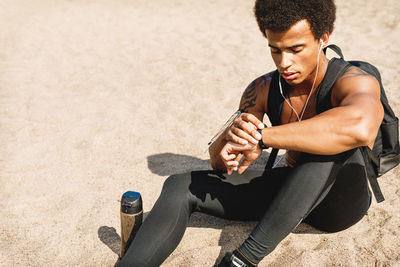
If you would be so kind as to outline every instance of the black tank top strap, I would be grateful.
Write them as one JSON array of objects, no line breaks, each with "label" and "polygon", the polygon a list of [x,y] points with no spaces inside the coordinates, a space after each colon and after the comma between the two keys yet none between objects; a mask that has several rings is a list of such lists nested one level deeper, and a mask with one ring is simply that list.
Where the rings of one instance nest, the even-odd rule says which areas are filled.
[{"label": "black tank top strap", "polygon": [[278,71],[276,70],[273,74],[270,85],[269,89],[268,98],[267,109],[267,114],[272,125],[276,126],[281,124],[281,116],[283,108],[284,100],[281,94],[280,95],[279,80],[280,76]]},{"label": "black tank top strap", "polygon": [[316,94],[316,111],[318,114],[323,112],[332,108],[331,99],[332,89],[337,80],[340,78],[351,65],[343,59],[336,58],[332,58],[329,62],[325,75],[322,81],[318,87]]},{"label": "black tank top strap", "polygon": [[[276,70],[273,74],[270,85],[269,90],[268,97],[267,110],[267,114],[270,121],[273,126],[281,125],[281,116],[283,108],[284,100],[280,92],[279,84],[279,80],[280,76],[278,71]],[[273,148],[268,159],[268,161],[265,167],[265,170],[272,169],[278,153],[279,149]]]}]

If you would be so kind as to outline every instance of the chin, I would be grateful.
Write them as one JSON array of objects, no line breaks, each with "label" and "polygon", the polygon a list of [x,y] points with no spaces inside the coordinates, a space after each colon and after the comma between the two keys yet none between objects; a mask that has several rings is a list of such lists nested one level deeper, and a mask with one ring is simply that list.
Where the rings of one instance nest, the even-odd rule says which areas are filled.
[{"label": "chin", "polygon": [[303,80],[296,78],[297,79],[290,80],[286,80],[286,83],[292,86],[301,84],[303,81]]}]

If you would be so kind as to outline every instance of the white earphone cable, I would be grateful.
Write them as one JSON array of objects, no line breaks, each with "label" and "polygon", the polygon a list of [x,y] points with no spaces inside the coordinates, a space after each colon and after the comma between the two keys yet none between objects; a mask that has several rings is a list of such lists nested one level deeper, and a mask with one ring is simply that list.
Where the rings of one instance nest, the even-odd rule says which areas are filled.
[{"label": "white earphone cable", "polygon": [[299,122],[302,120],[304,113],[308,104],[310,98],[314,89],[315,84],[318,73],[319,68],[319,64],[320,54],[323,47],[323,43],[321,41],[321,45],[318,54],[317,60],[317,64],[316,73],[313,82],[312,87],[308,96],[305,104],[300,115],[300,117],[294,108],[290,103],[285,97],[283,94],[283,91],[281,83],[281,76],[279,73],[279,82],[280,92],[282,96],[288,105],[291,107],[295,114]]},{"label": "white earphone cable", "polygon": [[[323,43],[321,40],[321,45],[318,54],[317,61],[317,65],[316,72],[312,86],[312,87],[308,96],[305,104],[303,108],[300,117],[294,108],[290,103],[285,97],[283,94],[283,91],[281,83],[281,76],[279,73],[279,82],[280,92],[282,96],[286,102],[291,108],[294,112],[297,117],[298,121],[300,122],[302,119],[307,106],[310,98],[314,89],[315,84],[318,73],[319,68],[319,64],[320,54],[323,47]],[[274,164],[273,168],[279,164],[283,157],[279,157],[281,158]]]}]

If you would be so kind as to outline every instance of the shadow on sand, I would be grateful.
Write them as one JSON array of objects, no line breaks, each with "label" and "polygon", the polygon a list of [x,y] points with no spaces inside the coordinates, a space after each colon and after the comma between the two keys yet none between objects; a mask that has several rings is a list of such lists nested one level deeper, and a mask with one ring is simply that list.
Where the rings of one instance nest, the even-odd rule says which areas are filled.
[{"label": "shadow on sand", "polygon": [[[219,218],[196,212],[191,216],[188,227],[222,229],[218,243],[221,247],[220,253],[215,263],[216,265],[227,252],[236,249],[248,236],[256,225],[256,222],[244,222],[232,221]],[[154,173],[161,176],[169,176],[175,174],[188,172],[196,170],[210,170],[210,161],[197,158],[191,156],[168,153],[150,155],[148,158],[148,168]],[[102,226],[98,230],[98,236],[100,240],[112,250],[115,254],[119,255],[119,252],[121,239],[114,227]],[[294,229],[292,233],[299,234],[319,234],[324,233],[304,223],[302,223]],[[251,167],[253,169],[263,169],[269,157],[269,153],[265,152]],[[277,163],[283,157],[278,156]],[[148,213],[147,211],[144,215],[144,221]],[[283,166],[283,164],[278,163],[277,166]]]}]

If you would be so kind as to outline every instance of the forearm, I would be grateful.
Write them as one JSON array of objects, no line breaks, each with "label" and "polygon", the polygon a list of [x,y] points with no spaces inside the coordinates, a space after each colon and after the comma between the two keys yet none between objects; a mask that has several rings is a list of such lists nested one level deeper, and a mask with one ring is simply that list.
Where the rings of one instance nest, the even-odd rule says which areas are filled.
[{"label": "forearm", "polygon": [[209,148],[209,151],[211,167],[215,170],[223,170],[223,171],[227,169],[221,158],[220,153],[222,149],[225,145],[226,143],[225,134],[223,133],[216,139],[214,143],[213,142]]},{"label": "forearm", "polygon": [[[210,159],[211,165],[213,169],[220,170],[227,170],[226,162],[224,161],[224,157],[220,155],[224,147],[229,141],[234,143],[239,146],[235,146],[236,149],[242,149],[248,145],[251,150],[255,144],[256,146],[258,142],[261,138],[261,135],[257,132],[257,128],[261,129],[264,128],[264,125],[260,119],[253,114],[247,113],[243,113],[235,119],[229,127],[225,129],[223,133],[213,142],[209,149]],[[260,117],[262,117],[262,114],[256,114]],[[230,154],[229,157],[233,157]]]},{"label": "forearm", "polygon": [[243,145],[252,144],[257,144],[259,139],[261,138],[257,131],[257,128],[262,129],[264,126],[262,122],[265,111],[266,104],[265,101],[267,98],[267,92],[266,88],[269,84],[272,74],[272,73],[264,75],[256,79],[247,87],[242,96],[239,108],[242,112],[234,121],[236,123],[232,125],[223,133],[216,140],[209,148],[210,160],[212,168],[218,170],[228,170],[221,156],[221,151],[228,142],[232,142]]},{"label": "forearm", "polygon": [[314,154],[328,155],[337,154],[356,147],[370,145],[375,138],[380,124],[379,119],[376,121],[368,119],[376,117],[369,114],[358,113],[356,108],[344,107],[337,107],[307,120],[264,129],[262,133],[263,141],[267,146],[282,149],[304,152]]}]

